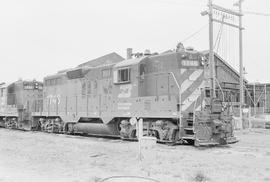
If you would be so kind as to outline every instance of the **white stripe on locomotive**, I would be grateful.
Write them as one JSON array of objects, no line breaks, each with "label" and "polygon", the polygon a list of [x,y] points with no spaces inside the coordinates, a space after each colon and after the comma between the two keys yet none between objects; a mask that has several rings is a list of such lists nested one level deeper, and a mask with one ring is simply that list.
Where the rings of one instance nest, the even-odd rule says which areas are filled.
[{"label": "white stripe on locomotive", "polygon": [[194,81],[195,81],[202,75],[203,71],[204,70],[199,69],[201,70],[197,70],[192,73],[189,77],[189,78],[184,81],[181,85],[181,91],[182,93],[188,89],[192,84]]},{"label": "white stripe on locomotive", "polygon": [[205,83],[203,80],[202,82],[198,88],[196,88],[194,92],[193,92],[186,98],[185,99],[182,103],[182,111],[184,111],[193,103],[200,97],[202,92],[201,93],[201,88],[205,87],[204,86],[204,82]]}]

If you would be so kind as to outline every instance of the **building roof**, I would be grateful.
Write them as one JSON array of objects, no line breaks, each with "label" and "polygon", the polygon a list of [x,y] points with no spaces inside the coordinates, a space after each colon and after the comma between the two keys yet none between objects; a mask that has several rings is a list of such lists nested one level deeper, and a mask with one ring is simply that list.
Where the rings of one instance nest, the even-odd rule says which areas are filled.
[{"label": "building roof", "polygon": [[[240,76],[239,72],[235,69],[226,61],[219,55],[215,52],[214,53],[215,58],[216,57],[226,66],[235,74],[238,76],[236,77],[240,77]],[[205,55],[205,56],[209,54],[209,50],[204,50],[206,51],[201,51],[201,53]],[[249,82],[245,79],[244,78],[244,82],[248,83]]]},{"label": "building roof", "polygon": [[116,63],[124,60],[125,59],[116,53],[114,51],[113,53],[107,54],[98,58],[91,60],[87,62],[83,63],[79,65],[78,66],[78,67],[82,67],[86,66],[91,67],[96,67],[102,65]]}]

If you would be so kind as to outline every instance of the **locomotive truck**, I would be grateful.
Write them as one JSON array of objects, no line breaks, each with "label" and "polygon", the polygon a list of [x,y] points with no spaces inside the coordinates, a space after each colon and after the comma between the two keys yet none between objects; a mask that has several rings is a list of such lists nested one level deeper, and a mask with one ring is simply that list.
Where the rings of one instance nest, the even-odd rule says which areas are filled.
[{"label": "locomotive truck", "polygon": [[[183,49],[183,48],[161,54],[135,54],[129,59],[115,63],[109,63],[93,67],[89,66],[81,66],[65,71],[61,71],[56,74],[45,77],[43,84],[43,96],[31,97],[31,99],[36,98],[35,102],[40,104],[27,115],[32,118],[26,121],[31,121],[30,129],[56,133],[79,134],[77,133],[106,136],[116,136],[130,140],[136,140],[136,124],[137,119],[142,118],[144,135],[156,137],[159,142],[170,143],[179,143],[194,142],[196,146],[203,145],[213,145],[224,144],[236,141],[233,135],[232,118],[230,111],[230,106],[224,105],[221,99],[218,98],[220,92],[214,93],[210,87],[209,64],[207,59],[200,53],[192,49]],[[4,123],[8,123],[15,116],[11,117],[2,114],[1,119]],[[13,120],[16,124],[12,127],[17,127],[23,122],[24,118]],[[33,93],[40,93],[39,88],[37,92],[32,90]],[[21,109],[18,103],[17,112]],[[216,93],[217,97],[213,97]]]}]

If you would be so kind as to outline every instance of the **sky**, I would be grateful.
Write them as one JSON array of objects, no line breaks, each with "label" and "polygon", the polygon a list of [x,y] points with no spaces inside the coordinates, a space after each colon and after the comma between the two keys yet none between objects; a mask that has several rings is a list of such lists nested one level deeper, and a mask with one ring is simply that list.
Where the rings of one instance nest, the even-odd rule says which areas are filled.
[{"label": "sky", "polygon": [[[186,47],[191,46],[200,51],[209,49],[208,36],[208,17],[199,14],[207,8],[207,0],[45,0],[0,0],[0,82],[12,82],[20,79],[32,79],[43,80],[44,76],[53,74],[60,70],[74,67],[82,63],[109,53],[115,52],[126,58],[126,48],[130,47],[136,52],[143,52],[146,48],[154,52],[161,52],[175,48],[178,42],[183,42]],[[270,84],[270,16],[259,16],[251,14],[244,14],[243,19],[243,45],[244,65],[246,72],[245,76],[250,83],[256,81]],[[237,70],[239,61],[238,56],[238,31],[223,27],[220,42],[216,48],[221,55]],[[250,12],[270,13],[270,0],[244,0],[243,5],[243,11]],[[229,0],[213,0],[213,3],[230,8],[238,8],[232,6],[235,1]],[[215,34],[213,41],[217,41],[217,33],[221,26],[215,23],[214,28]],[[191,37],[194,32],[198,33]]]}]

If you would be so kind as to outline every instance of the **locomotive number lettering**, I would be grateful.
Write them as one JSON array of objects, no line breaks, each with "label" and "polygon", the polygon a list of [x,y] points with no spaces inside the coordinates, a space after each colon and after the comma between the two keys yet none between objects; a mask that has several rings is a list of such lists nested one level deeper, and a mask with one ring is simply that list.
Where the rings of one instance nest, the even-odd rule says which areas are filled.
[{"label": "locomotive number lettering", "polygon": [[49,100],[49,104],[58,104],[59,106],[60,102],[60,95],[48,95],[47,98]]},{"label": "locomotive number lettering", "polygon": [[126,85],[120,85],[120,90],[119,91],[118,98],[127,98],[131,96],[132,85],[130,84]]}]

